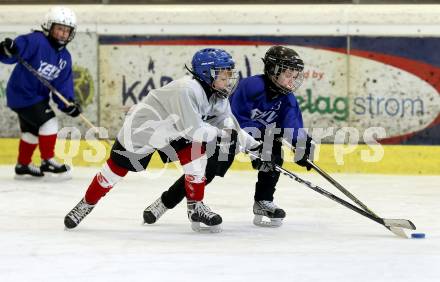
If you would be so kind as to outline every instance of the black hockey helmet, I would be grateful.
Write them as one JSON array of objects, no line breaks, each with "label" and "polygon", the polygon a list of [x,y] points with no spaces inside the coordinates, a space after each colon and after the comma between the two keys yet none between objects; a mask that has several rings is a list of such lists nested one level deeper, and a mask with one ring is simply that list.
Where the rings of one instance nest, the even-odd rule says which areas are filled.
[{"label": "black hockey helmet", "polygon": [[[282,94],[286,94],[294,91],[302,84],[304,77],[303,72],[304,68],[304,64],[302,60],[297,53],[293,49],[282,46],[271,46],[266,53],[263,59],[264,65],[264,72],[267,77],[271,79],[271,81],[280,89],[278,89]],[[279,76],[288,70],[292,71],[294,75],[292,84],[289,86],[285,85],[281,85],[278,80]]]}]

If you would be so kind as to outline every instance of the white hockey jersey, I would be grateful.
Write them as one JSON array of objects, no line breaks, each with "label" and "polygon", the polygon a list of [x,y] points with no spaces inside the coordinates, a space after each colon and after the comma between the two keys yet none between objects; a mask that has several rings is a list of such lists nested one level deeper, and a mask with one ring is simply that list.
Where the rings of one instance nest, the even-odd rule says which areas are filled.
[{"label": "white hockey jersey", "polygon": [[222,129],[228,128],[237,130],[240,146],[244,149],[256,147],[259,143],[239,127],[238,123],[232,113],[228,99],[222,99],[213,94],[209,99],[200,84],[195,80],[189,77],[183,77],[168,84],[161,88],[153,90],[137,104],[131,108],[117,137],[126,150],[140,154],[147,154],[167,146],[171,141],[183,138],[196,142],[209,142],[218,136],[222,136]]}]

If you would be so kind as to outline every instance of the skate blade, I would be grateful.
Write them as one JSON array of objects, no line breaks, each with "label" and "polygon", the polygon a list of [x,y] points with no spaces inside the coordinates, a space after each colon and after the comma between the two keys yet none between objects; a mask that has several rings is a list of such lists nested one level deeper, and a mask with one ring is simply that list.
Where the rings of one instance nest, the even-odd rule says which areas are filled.
[{"label": "skate blade", "polygon": [[191,229],[196,232],[203,233],[218,233],[222,232],[222,229],[221,224],[212,226],[209,226],[201,225],[200,222],[191,222]]},{"label": "skate blade", "polygon": [[[282,226],[282,219],[278,218],[269,218],[268,217],[269,221],[264,220],[262,215],[255,215],[254,217],[253,224],[260,227],[265,227],[276,228]],[[265,216],[264,218],[266,218]]]},{"label": "skate blade", "polygon": [[70,171],[66,171],[68,172],[60,173],[55,173],[45,172],[45,176],[43,177],[45,182],[61,182],[66,181],[72,179],[72,175]]},{"label": "skate blade", "polygon": [[39,177],[30,175],[20,175],[16,174],[14,177],[15,180],[24,181],[43,181],[44,177],[44,176]]}]

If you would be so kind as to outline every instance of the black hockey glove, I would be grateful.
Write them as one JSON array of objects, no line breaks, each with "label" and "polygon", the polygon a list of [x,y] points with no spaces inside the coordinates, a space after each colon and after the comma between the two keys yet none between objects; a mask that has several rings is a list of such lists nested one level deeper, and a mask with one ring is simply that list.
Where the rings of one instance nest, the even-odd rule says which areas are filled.
[{"label": "black hockey glove", "polygon": [[263,143],[260,143],[260,145],[251,149],[248,150],[251,152],[257,155],[257,157],[251,156],[250,155],[252,166],[255,170],[266,172],[275,171],[275,163],[274,163],[270,160],[264,160],[262,152],[263,147]]},{"label": "black hockey glove", "polygon": [[298,140],[296,145],[295,152],[295,163],[299,165],[299,166],[306,167],[309,172],[313,166],[308,161],[313,162],[314,158],[314,156],[315,144],[310,136],[307,136],[307,137],[306,141],[302,140]]},{"label": "black hockey glove", "polygon": [[77,117],[81,112],[82,114],[82,109],[79,103],[75,101],[76,102],[71,102],[71,104],[62,110],[63,112],[72,117]]},{"label": "black hockey glove", "polygon": [[0,42],[0,52],[1,54],[10,58],[18,54],[18,49],[16,45],[13,40],[9,38],[5,38],[4,41]]}]

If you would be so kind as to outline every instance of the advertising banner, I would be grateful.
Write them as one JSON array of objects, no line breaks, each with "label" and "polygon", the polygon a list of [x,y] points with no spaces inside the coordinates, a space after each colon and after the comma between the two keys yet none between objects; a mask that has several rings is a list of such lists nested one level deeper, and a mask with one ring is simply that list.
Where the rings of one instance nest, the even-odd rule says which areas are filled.
[{"label": "advertising banner", "polygon": [[323,36],[316,37],[312,36],[273,37],[269,36],[230,36],[224,37],[202,36],[191,37],[185,36],[161,36],[141,37],[119,36],[100,36],[101,125],[109,129],[112,135],[116,134],[124,118],[123,111],[147,95],[150,90],[164,85],[172,80],[189,74],[184,65],[190,66],[192,56],[196,50],[208,47],[222,48],[230,52],[236,62],[241,78],[262,73],[263,69],[262,57],[269,47],[276,44],[288,46],[297,51],[305,62],[305,81],[296,94],[297,99],[303,112],[305,127],[329,129],[328,136],[324,141],[332,142],[336,131],[345,127],[350,127],[358,130],[362,140],[363,133],[369,128],[383,128],[384,135],[376,137],[383,143],[394,144],[439,144],[440,99],[438,86],[440,71],[436,57],[425,56],[421,59],[420,46],[440,47],[440,39],[432,38],[383,38]]}]

